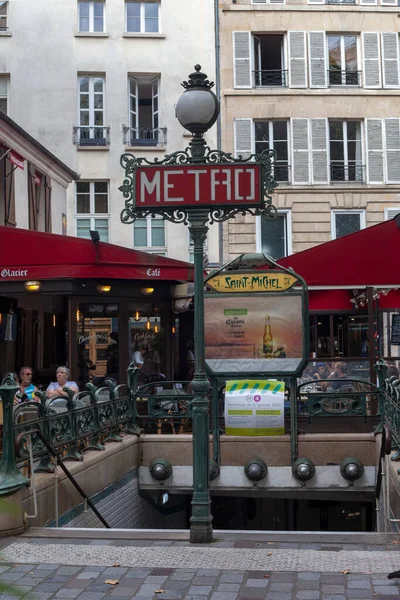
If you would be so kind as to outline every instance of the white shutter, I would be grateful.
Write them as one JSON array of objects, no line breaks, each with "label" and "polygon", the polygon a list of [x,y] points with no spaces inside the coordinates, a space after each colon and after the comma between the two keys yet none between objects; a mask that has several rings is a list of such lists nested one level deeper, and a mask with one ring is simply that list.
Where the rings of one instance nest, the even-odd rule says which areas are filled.
[{"label": "white shutter", "polygon": [[385,125],[386,155],[387,183],[400,183],[400,122],[399,118],[387,118],[385,121]]},{"label": "white shutter", "polygon": [[381,34],[382,46],[383,83],[383,88],[399,88],[399,33],[384,32]]},{"label": "white shutter", "polygon": [[367,171],[368,183],[377,183],[382,184],[384,181],[384,163],[383,140],[383,121],[380,119],[365,119],[366,129],[367,161]]},{"label": "white shutter", "polygon": [[308,123],[308,119],[304,118],[293,118],[291,122],[292,150],[292,184],[310,184],[310,157],[309,146]]},{"label": "white shutter", "polygon": [[385,220],[389,220],[395,218],[400,212],[400,207],[395,207],[397,208],[386,208],[384,209],[385,215]]},{"label": "white shutter", "polygon": [[325,31],[311,31],[309,34],[309,62],[310,84],[310,88],[325,88],[327,75],[326,70],[326,46]]},{"label": "white shutter", "polygon": [[362,36],[363,42],[363,58],[364,80],[364,87],[375,89],[381,87],[380,50],[379,41],[379,33],[363,32]]},{"label": "white shutter", "polygon": [[233,31],[233,51],[234,73],[234,88],[251,88],[252,86],[251,60],[252,54],[251,41],[251,32],[247,31]]},{"label": "white shutter", "polygon": [[307,88],[306,48],[306,40],[304,31],[289,31],[289,44],[288,42],[289,50],[289,87],[294,88]]},{"label": "white shutter", "polygon": [[310,120],[312,161],[312,184],[319,184],[328,183],[328,126],[327,119],[323,118]]},{"label": "white shutter", "polygon": [[235,157],[238,157],[240,155],[246,158],[253,152],[253,135],[254,131],[253,122],[251,118],[239,118],[234,120],[234,139]]}]

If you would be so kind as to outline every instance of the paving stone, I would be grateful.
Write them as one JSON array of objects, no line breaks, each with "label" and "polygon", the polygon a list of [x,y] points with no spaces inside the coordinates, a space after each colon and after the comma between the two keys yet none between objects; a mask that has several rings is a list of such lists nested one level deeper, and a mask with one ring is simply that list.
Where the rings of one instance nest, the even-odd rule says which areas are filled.
[{"label": "paving stone", "polygon": [[86,592],[86,591],[82,593],[77,597],[77,600],[101,600],[105,597],[105,593]]},{"label": "paving stone", "polygon": [[174,572],[174,569],[170,568],[156,568],[152,570],[150,574],[153,576],[158,576],[165,575],[169,576],[170,575]]},{"label": "paving stone", "polygon": [[159,586],[165,582],[167,578],[167,576],[154,576],[150,575],[144,579],[144,584],[153,584]]},{"label": "paving stone", "polygon": [[319,600],[320,595],[319,591],[315,590],[301,590],[297,592],[296,597],[299,600]]},{"label": "paving stone", "polygon": [[119,585],[114,587],[116,588],[111,588],[112,590],[110,594],[109,595],[110,597],[114,597],[116,596],[126,598],[131,598],[137,589],[130,587],[122,587]]},{"label": "paving stone", "polygon": [[196,573],[196,576],[199,577],[218,577],[220,574],[220,570],[216,569],[198,569]]},{"label": "paving stone", "polygon": [[299,573],[298,575],[298,579],[301,580],[319,580],[321,576],[319,573],[310,572],[306,572],[304,573]]},{"label": "paving stone", "polygon": [[269,583],[269,579],[248,579],[246,583],[246,587],[261,588],[265,588],[267,587]]},{"label": "paving stone", "polygon": [[55,596],[55,600],[56,598],[69,599],[75,599],[78,595],[82,593],[82,589],[78,588],[64,588],[60,590],[59,590]]},{"label": "paving stone", "polygon": [[374,592],[380,595],[390,595],[390,594],[394,595],[399,594],[399,590],[398,587],[394,586],[387,586],[389,585],[383,586],[384,585],[380,586],[376,586],[375,585]]},{"label": "paving stone", "polygon": [[233,572],[229,573],[228,573],[221,576],[220,581],[222,583],[241,583],[243,580],[244,576],[241,574]]},{"label": "paving stone", "polygon": [[194,586],[192,585],[189,590],[189,594],[205,595],[209,594],[212,588],[211,586]]},{"label": "paving stone", "polygon": [[278,572],[280,573],[272,572],[269,579],[271,582],[275,582],[290,583],[295,581],[295,575],[294,573],[290,573]]},{"label": "paving stone", "polygon": [[269,592],[266,597],[266,600],[292,600],[292,594],[283,592]]},{"label": "paving stone", "polygon": [[[182,596],[185,595],[181,592],[170,590],[168,590],[161,594],[156,596],[158,599],[158,597],[162,600],[179,600],[184,597]],[[204,600],[204,595],[203,598]]]},{"label": "paving stone", "polygon": [[200,577],[199,576],[195,576],[192,581],[193,585],[208,585],[213,586],[215,583],[217,579],[216,577],[208,577],[204,576]]},{"label": "paving stone", "polygon": [[98,572],[94,571],[82,571],[84,572],[80,573],[75,577],[78,579],[94,579],[98,577]]},{"label": "paving stone", "polygon": [[162,587],[165,589],[176,590],[184,590],[188,588],[191,584],[191,583],[192,582],[188,581],[169,580],[164,583]]},{"label": "paving stone", "polygon": [[324,584],[343,584],[347,581],[345,575],[338,573],[322,573],[321,576],[321,583]]},{"label": "paving stone", "polygon": [[222,591],[226,592],[230,591],[233,592],[238,592],[240,588],[240,586],[239,584],[231,583],[220,583],[217,591]]},{"label": "paving stone", "polygon": [[63,583],[42,583],[37,586],[36,585],[35,591],[46,592],[50,592],[54,593],[56,592],[63,587]]},{"label": "paving stone", "polygon": [[319,589],[320,585],[320,580],[299,580],[301,581],[297,581],[296,586],[299,590],[307,589],[311,589],[316,590],[314,589]]},{"label": "paving stone", "polygon": [[236,600],[237,596],[237,593],[233,592],[217,592],[219,591],[215,592],[211,595],[211,600]]},{"label": "paving stone", "polygon": [[332,584],[322,584],[322,593],[325,594],[343,594],[345,593],[345,589],[344,585]]},{"label": "paving stone", "polygon": [[128,568],[118,567],[111,567],[105,569],[104,572],[105,575],[112,575],[116,577],[116,578],[121,576],[125,574],[128,570]]},{"label": "paving stone", "polygon": [[347,589],[346,592],[347,596],[349,600],[373,600],[372,594],[372,590],[370,588],[369,590],[365,589]]},{"label": "paving stone", "polygon": [[270,585],[269,591],[275,591],[288,592],[293,590],[293,588],[294,584],[292,583],[272,582]]},{"label": "paving stone", "polygon": [[341,594],[337,595],[336,594],[332,595],[328,594],[329,595],[323,594],[322,599],[323,600],[346,600],[346,599],[345,595]]},{"label": "paving stone", "polygon": [[177,573],[173,574],[170,578],[172,580],[190,581],[194,578],[195,574],[196,573],[190,572],[180,572],[179,574]]},{"label": "paving stone", "polygon": [[371,589],[370,580],[366,580],[360,579],[362,580],[358,580],[348,581],[348,588],[351,589]]}]

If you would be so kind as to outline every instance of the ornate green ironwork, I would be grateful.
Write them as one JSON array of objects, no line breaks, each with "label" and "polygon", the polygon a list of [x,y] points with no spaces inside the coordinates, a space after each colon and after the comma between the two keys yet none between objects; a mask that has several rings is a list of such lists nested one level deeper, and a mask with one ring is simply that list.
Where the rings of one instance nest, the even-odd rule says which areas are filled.
[{"label": "ornate green ironwork", "polygon": [[[299,385],[297,392],[297,396],[301,407],[304,407],[309,418],[316,417],[360,416],[367,416],[367,394],[371,399],[371,395],[379,396],[379,391],[375,385],[366,381],[357,379],[347,379],[345,380],[324,380],[317,383],[309,382]],[[343,387],[324,392],[315,388],[322,384],[327,385],[341,383]]]}]

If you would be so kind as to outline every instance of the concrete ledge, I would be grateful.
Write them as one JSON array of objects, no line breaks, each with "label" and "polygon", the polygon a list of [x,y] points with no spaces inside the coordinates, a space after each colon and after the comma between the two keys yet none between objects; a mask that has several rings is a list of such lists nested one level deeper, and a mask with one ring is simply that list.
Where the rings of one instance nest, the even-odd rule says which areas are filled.
[{"label": "concrete ledge", "polygon": [[[297,531],[293,532],[283,531],[246,531],[214,530],[214,539],[221,541],[254,541],[259,542],[268,541],[302,543],[348,544],[386,545],[398,539],[398,534],[391,533],[361,532],[353,532],[345,533],[324,531],[318,532]],[[43,528],[33,528],[19,537],[26,538],[91,539],[116,540],[120,539],[135,540],[163,540],[188,541],[190,534],[189,530],[174,530],[166,529],[162,530],[148,529],[115,529],[109,530],[103,529],[53,528],[49,529]]]}]

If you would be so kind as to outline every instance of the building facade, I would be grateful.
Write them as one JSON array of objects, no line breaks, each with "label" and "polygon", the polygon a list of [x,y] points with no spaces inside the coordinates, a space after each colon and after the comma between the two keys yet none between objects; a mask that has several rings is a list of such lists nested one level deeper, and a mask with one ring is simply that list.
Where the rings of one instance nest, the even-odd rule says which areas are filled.
[{"label": "building facade", "polygon": [[[0,3],[0,107],[64,161],[80,174],[80,180],[68,189],[67,233],[88,238],[90,229],[98,230],[101,240],[184,260],[192,259],[191,244],[186,226],[166,223],[161,219],[141,219],[133,226],[122,225],[119,221],[124,199],[118,189],[124,179],[119,157],[126,151],[153,160],[187,146],[190,138],[175,119],[174,106],[182,91],[180,84],[193,69],[194,63],[200,63],[211,79],[215,78],[214,6],[212,2],[177,0],[167,0],[144,2],[132,0],[60,0],[56,3],[42,3],[32,0],[22,3],[11,0]],[[219,262],[218,226],[210,230],[207,252],[210,264]],[[216,147],[215,127],[207,137],[210,146]]]},{"label": "building facade", "polygon": [[276,151],[274,174],[279,185],[272,200],[278,209],[278,220],[270,223],[249,216],[236,218],[225,225],[224,259],[228,260],[243,252],[262,251],[277,258],[291,254],[380,222],[400,212],[400,108],[399,33],[397,0],[221,0],[219,14],[221,57],[222,123],[222,147],[243,156],[269,148]]}]

